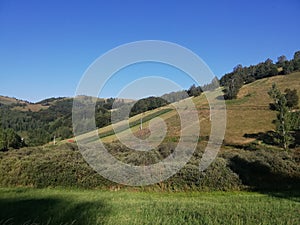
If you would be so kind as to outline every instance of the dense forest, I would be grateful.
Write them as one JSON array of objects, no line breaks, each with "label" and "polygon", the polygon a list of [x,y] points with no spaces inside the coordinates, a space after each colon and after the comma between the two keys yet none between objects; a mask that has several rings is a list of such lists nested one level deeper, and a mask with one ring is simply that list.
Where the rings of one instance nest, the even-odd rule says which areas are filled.
[{"label": "dense forest", "polygon": [[[40,104],[44,106],[48,106],[48,108],[37,111],[25,110],[19,110],[15,107],[25,106],[23,104],[1,104],[0,107],[1,124],[0,135],[0,149],[5,150],[12,148],[20,147],[25,145],[28,146],[35,146],[44,144],[50,142],[55,137],[64,139],[72,136],[72,113],[73,99],[69,98],[50,98],[34,104]],[[102,100],[100,98],[96,105],[96,114],[98,118],[101,117],[106,118],[110,116],[109,111],[112,106],[113,99]],[[104,122],[98,119],[97,121],[101,121],[101,124],[98,124],[99,127],[109,124],[109,121]],[[18,144],[14,143],[18,141]]]}]

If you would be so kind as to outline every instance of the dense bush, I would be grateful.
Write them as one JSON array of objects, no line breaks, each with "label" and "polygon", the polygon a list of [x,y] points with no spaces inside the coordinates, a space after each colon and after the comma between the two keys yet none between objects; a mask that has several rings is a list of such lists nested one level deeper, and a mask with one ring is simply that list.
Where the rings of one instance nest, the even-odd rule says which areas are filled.
[{"label": "dense bush", "polygon": [[11,148],[17,149],[24,146],[25,145],[23,141],[19,135],[12,129],[11,128],[7,129],[1,129],[1,126],[0,128],[0,151],[5,151]]},{"label": "dense bush", "polygon": [[[227,190],[254,189],[263,190],[300,188],[300,183],[299,150],[296,150],[288,152],[267,150],[250,150],[232,149],[223,151],[216,159],[203,173],[199,171],[199,164],[201,157],[201,150],[197,149],[190,162],[177,173],[164,182],[146,187],[145,188],[173,191],[182,190]],[[75,144],[68,144],[57,146],[26,148],[16,151],[0,152],[0,186],[4,187],[11,186],[54,187],[60,186],[65,187],[96,188],[108,188],[119,185],[107,180],[98,174],[84,161]],[[144,165],[154,163],[163,159],[172,153],[177,145],[173,144],[162,144],[157,150],[144,153],[137,153],[128,149],[117,143],[114,143],[107,146],[111,154],[120,160],[135,165]]]},{"label": "dense bush", "polygon": [[18,151],[12,151],[6,152],[0,155],[0,186],[29,186],[42,188],[43,187],[54,187],[58,186],[67,187],[74,187],[91,188],[108,186],[112,183],[103,178],[90,168],[88,164],[83,159],[76,146],[71,144],[61,145],[63,146],[44,148],[40,147],[30,148],[24,148]]},{"label": "dense bush", "polygon": [[286,89],[285,90],[285,95],[284,95],[287,101],[287,103],[286,103],[289,108],[294,108],[298,106],[299,98],[299,96],[297,94],[297,90],[295,89],[292,90],[288,88]]},{"label": "dense bush", "polygon": [[269,150],[267,151],[243,151],[236,154],[228,157],[229,165],[230,169],[240,176],[239,177],[243,184],[253,189],[258,190],[265,190],[300,189],[300,172],[299,161],[297,162],[297,151],[288,153],[283,151],[273,150]]},{"label": "dense bush", "polygon": [[165,99],[158,97],[149,97],[147,98],[146,98],[139,100],[135,103],[131,109],[130,114],[130,116],[132,116],[145,112],[149,110],[152,110],[166,105],[169,104]]}]

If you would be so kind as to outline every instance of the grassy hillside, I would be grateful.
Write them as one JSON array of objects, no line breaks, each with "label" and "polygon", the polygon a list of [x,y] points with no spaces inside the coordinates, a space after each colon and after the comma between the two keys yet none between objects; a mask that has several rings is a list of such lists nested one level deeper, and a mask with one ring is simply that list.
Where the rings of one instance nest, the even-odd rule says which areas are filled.
[{"label": "grassy hillside", "polygon": [[269,105],[272,101],[267,93],[271,87],[273,83],[276,83],[283,93],[286,88],[296,89],[300,96],[300,73],[298,72],[289,75],[277,76],[258,80],[241,88],[237,99],[227,101],[227,110],[228,120],[225,140],[226,142],[243,143],[251,141],[254,139],[244,137],[245,135],[262,133],[276,129],[272,122],[275,118],[276,112],[269,110]]},{"label": "grassy hillside", "polygon": [[11,110],[13,110],[25,112],[29,111],[34,112],[38,112],[41,110],[45,110],[49,108],[51,106],[53,106],[60,101],[62,101],[70,99],[71,98],[62,97],[45,99],[41,101],[34,103],[28,101],[22,100],[15,98],[4,96],[0,96],[0,105],[2,104],[10,107]]},{"label": "grassy hillside", "polygon": [[14,98],[4,96],[0,96],[0,105],[3,104],[3,105],[12,106],[12,109],[22,111],[29,111],[29,110],[33,112],[37,112],[42,109],[47,109],[48,107],[49,106],[45,106],[39,103],[35,104],[36,103],[29,103],[31,102],[21,100]]},{"label": "grassy hillside", "polygon": [[[269,110],[269,104],[273,101],[267,94],[273,83],[276,83],[282,92],[287,88],[296,89],[300,96],[300,74],[299,72],[288,75],[271,77],[269,78],[265,78],[243,86],[240,90],[237,99],[233,100],[226,100],[227,120],[226,134],[224,142],[231,144],[246,144],[256,139],[252,138],[248,138],[244,136],[257,136],[262,133],[276,129],[272,122],[276,116],[276,112]],[[208,104],[203,95],[194,99],[194,100],[197,105],[200,112],[200,118],[204,118],[208,118]],[[203,119],[201,122],[201,128],[203,136],[209,135],[210,130],[209,121],[208,119]]]},{"label": "grassy hillside", "polygon": [[[278,76],[267,78],[265,78],[243,86],[240,90],[237,99],[233,100],[226,100],[227,118],[227,124],[225,138],[224,142],[228,144],[246,144],[251,142],[264,133],[274,130],[275,126],[272,122],[275,118],[276,112],[270,110],[269,105],[272,101],[267,93],[271,87],[275,82],[282,92],[287,88],[296,89],[300,96],[300,72],[299,72],[288,75]],[[160,116],[166,123],[168,127],[168,131],[166,140],[177,140],[180,135],[180,120],[173,106],[165,106],[165,107],[149,111],[143,114],[137,115],[131,118],[129,122],[137,124],[131,127],[132,132],[137,136],[147,136],[147,132],[139,131],[139,125],[140,118],[151,116],[164,109],[169,109],[169,111],[160,115]],[[201,137],[207,137],[210,133],[209,106],[204,93],[201,96],[193,98],[193,100],[199,112],[200,128]],[[104,142],[108,143],[117,140],[111,126],[110,126],[99,129],[99,135]],[[143,126],[146,130],[149,123],[149,121],[144,121]],[[124,130],[123,135],[129,134],[129,130]],[[90,134],[86,134],[80,138],[88,138]]]}]

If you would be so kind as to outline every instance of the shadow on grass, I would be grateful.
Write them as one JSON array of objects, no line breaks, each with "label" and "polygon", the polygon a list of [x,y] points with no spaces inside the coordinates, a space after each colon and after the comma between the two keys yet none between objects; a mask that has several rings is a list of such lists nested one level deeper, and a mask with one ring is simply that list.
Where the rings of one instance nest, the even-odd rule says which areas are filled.
[{"label": "shadow on grass", "polygon": [[[276,132],[272,131],[266,131],[268,132],[263,132],[248,134],[244,134],[244,137],[247,138],[253,138],[264,143],[264,144],[276,146],[276,140],[275,142],[276,136]],[[291,136],[292,135],[294,139],[294,143],[289,146],[289,147],[294,148],[297,146],[300,146],[300,130],[296,130],[296,131],[291,132]]]},{"label": "shadow on grass", "polygon": [[295,146],[300,146],[300,130],[297,130],[293,132],[293,136],[295,140]]},{"label": "shadow on grass", "polygon": [[104,224],[106,218],[110,211],[108,207],[102,202],[75,202],[57,198],[44,198],[40,199],[36,198],[24,199],[17,199],[0,199],[0,225],[16,225],[22,224],[31,225],[35,224],[44,225],[57,225],[55,224],[64,225],[81,225]]},{"label": "shadow on grass", "polygon": [[274,145],[275,132],[273,131],[269,131],[265,132],[266,133],[262,132],[250,134],[245,134],[244,137],[247,138],[255,138],[257,140],[261,141],[266,144],[270,145]]},{"label": "shadow on grass", "polygon": [[300,204],[300,191],[298,190],[283,191],[285,190],[281,191],[261,191],[261,193],[274,197],[279,198],[287,199],[292,201],[299,202]]}]

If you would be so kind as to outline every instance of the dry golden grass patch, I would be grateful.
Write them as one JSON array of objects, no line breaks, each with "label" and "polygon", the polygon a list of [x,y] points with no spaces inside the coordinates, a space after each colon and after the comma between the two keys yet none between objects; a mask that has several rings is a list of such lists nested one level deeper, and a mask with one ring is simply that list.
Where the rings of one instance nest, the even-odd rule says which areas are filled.
[{"label": "dry golden grass patch", "polygon": [[269,105],[272,101],[268,94],[269,90],[274,82],[281,89],[282,93],[286,88],[296,89],[300,95],[300,72],[288,75],[271,77],[259,80],[247,85],[245,85],[240,89],[237,100],[227,101],[227,126],[225,138],[225,141],[231,143],[245,143],[255,140],[243,137],[246,134],[252,134],[274,130],[275,126],[272,122],[276,116],[276,112],[270,110]]},{"label": "dry golden grass patch", "polygon": [[24,111],[28,111],[37,112],[41,110],[49,108],[49,106],[44,106],[40,104],[25,104],[27,105],[23,107],[19,106],[12,108],[15,110]]}]

